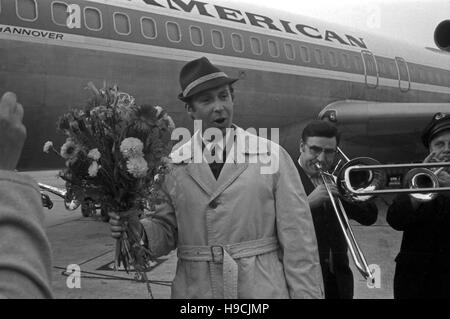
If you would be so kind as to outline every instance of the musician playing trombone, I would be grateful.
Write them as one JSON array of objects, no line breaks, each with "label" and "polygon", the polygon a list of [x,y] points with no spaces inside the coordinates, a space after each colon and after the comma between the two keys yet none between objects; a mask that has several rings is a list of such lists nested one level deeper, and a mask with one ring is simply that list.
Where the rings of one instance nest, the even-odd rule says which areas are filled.
[{"label": "musician playing trombone", "polygon": [[[294,160],[306,192],[311,210],[318,243],[319,252],[325,291],[325,299],[349,299],[353,298],[354,285],[352,272],[350,268],[347,253],[347,245],[336,215],[331,204],[329,196],[315,164],[319,162],[323,171],[328,171],[335,162],[339,140],[339,134],[337,128],[327,121],[315,120],[310,123],[304,128],[300,145],[300,155],[298,162]],[[371,203],[354,204],[343,201],[348,218],[353,219],[363,225],[372,225],[377,219],[377,206]],[[333,194],[339,196],[335,183],[327,183]]]},{"label": "musician playing trombone", "polygon": [[[450,193],[442,192],[428,200],[422,200],[418,197],[405,194],[398,195],[388,209],[387,220],[390,226],[399,231],[403,231],[403,237],[400,251],[396,259],[396,267],[394,279],[394,298],[400,299],[409,298],[450,298]],[[422,141],[429,153],[423,162],[450,162],[450,116],[438,112],[425,128],[422,135]],[[440,187],[450,187],[450,174],[444,168],[435,173],[438,178]]]}]

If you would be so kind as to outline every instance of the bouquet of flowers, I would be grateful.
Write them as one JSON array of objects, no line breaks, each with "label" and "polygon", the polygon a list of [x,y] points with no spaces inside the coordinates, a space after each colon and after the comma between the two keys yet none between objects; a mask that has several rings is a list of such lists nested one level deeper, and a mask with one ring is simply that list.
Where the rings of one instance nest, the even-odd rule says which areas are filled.
[{"label": "bouquet of flowers", "polygon": [[87,85],[95,95],[83,109],[74,109],[60,117],[57,126],[59,131],[66,135],[67,139],[58,153],[54,148],[52,142],[47,142],[44,147],[45,152],[54,151],[65,160],[65,167],[58,175],[66,181],[66,186],[71,189],[77,199],[81,201],[85,198],[92,199],[104,209],[118,213],[125,226],[126,230],[116,244],[115,269],[122,264],[127,272],[131,265],[139,276],[145,279],[150,296],[152,296],[146,273],[150,260],[150,254],[139,235],[127,225],[126,219],[131,218],[130,214],[138,214],[146,208],[151,210],[154,204],[163,199],[158,196],[158,190],[169,168],[168,156],[172,148],[171,133],[175,126],[171,118],[160,106],[144,105],[137,105],[134,98],[127,93],[119,92],[118,87],[97,89],[92,82]]}]

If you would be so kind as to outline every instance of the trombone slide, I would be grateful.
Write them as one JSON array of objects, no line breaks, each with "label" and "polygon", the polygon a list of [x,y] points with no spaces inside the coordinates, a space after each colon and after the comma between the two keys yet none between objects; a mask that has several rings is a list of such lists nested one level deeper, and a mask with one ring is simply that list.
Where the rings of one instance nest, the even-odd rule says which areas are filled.
[{"label": "trombone slide", "polygon": [[[320,164],[316,162],[316,167],[319,169],[320,175],[324,183],[326,189],[339,223],[339,225],[342,231],[353,260],[357,269],[365,279],[369,278],[373,282],[374,278],[369,268],[366,260],[356,240],[351,227],[348,221],[348,218],[342,203],[339,198],[335,198],[330,189],[325,178],[325,176],[328,174],[323,171]],[[334,180],[331,181],[334,183]]]},{"label": "trombone slide", "polygon": [[440,162],[438,163],[428,163],[406,164],[399,164],[377,165],[357,165],[351,166],[346,169],[344,173],[344,179],[345,185],[348,191],[356,195],[379,195],[388,194],[409,193],[407,194],[422,193],[438,192],[450,191],[450,187],[418,188],[399,188],[393,189],[371,190],[358,190],[353,187],[350,182],[350,174],[352,171],[386,169],[392,168],[403,169],[411,169],[424,168],[441,167],[433,174],[436,174],[440,171],[446,167],[450,167],[450,162]]}]

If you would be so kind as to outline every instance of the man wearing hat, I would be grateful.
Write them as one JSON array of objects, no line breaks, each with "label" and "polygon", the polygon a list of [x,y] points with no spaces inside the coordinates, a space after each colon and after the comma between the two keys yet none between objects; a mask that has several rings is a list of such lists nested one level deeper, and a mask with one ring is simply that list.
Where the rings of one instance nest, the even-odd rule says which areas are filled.
[{"label": "man wearing hat", "polygon": [[[274,143],[247,132],[233,124],[233,92],[232,85],[236,80],[229,77],[204,57],[185,64],[180,73],[181,92],[179,98],[185,103],[188,114],[195,120],[201,120],[203,131],[199,129],[189,141],[173,152],[171,173],[165,176],[164,193],[167,201],[159,206],[152,218],[141,220],[139,226],[147,240],[149,249],[155,258],[164,255],[177,248],[178,262],[172,289],[172,298],[323,298],[323,287],[315,233],[304,189],[297,174],[291,174],[296,168],[286,151]],[[217,154],[222,154],[216,162],[195,161],[194,152],[210,151],[212,143]],[[111,227],[113,238],[121,235],[122,227],[115,215],[111,214]],[[278,170],[262,175],[263,162],[278,161]],[[206,136],[208,130],[224,133],[221,138],[216,136],[214,140]],[[215,143],[223,138],[226,143]]]},{"label": "man wearing hat", "polygon": [[[394,281],[394,298],[402,299],[407,298],[450,298],[450,197],[448,193],[439,193],[433,200],[425,201],[419,201],[409,195],[399,194],[389,208],[387,215],[387,221],[391,227],[399,231],[403,231],[403,237],[400,251],[396,259],[396,267]],[[422,136],[422,141],[429,151],[429,155],[425,158],[424,162],[450,162],[450,116],[438,112],[424,130]],[[444,168],[437,175],[441,187],[450,187],[450,174]]]}]

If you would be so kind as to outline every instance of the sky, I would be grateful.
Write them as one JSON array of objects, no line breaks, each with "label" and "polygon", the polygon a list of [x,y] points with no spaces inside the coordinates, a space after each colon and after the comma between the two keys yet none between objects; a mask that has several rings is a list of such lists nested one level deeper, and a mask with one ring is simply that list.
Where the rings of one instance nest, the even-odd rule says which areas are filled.
[{"label": "sky", "polygon": [[424,46],[436,48],[433,38],[434,31],[439,22],[450,18],[450,0],[307,0],[239,0],[240,3],[252,3],[256,5],[306,15],[336,23],[404,40]]}]

